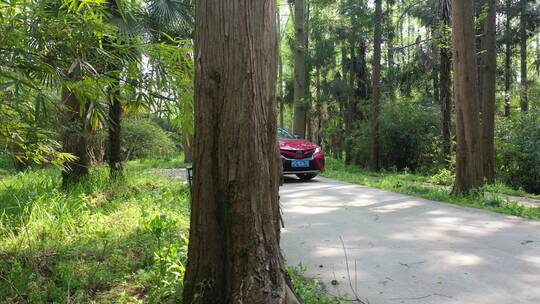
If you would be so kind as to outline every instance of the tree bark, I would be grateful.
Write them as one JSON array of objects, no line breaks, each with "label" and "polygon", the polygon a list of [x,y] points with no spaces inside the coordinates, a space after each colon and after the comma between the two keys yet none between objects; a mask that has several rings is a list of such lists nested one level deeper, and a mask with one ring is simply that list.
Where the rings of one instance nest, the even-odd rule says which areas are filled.
[{"label": "tree bark", "polygon": [[196,62],[195,107],[194,182],[188,258],[183,303],[298,303],[290,284],[279,245],[280,229],[280,218],[278,193],[281,170],[276,125],[276,104],[277,44],[275,22],[275,1],[235,0],[201,0],[196,2],[195,58]]},{"label": "tree bark", "polygon": [[380,88],[381,60],[381,48],[382,32],[381,28],[382,10],[382,0],[375,0],[374,41],[373,66],[373,81],[372,86],[373,90],[372,97],[372,123],[371,146],[371,159],[370,166],[372,170],[377,171],[381,170],[380,149],[379,122],[380,110],[380,94],[381,96]]},{"label": "tree bark", "polygon": [[477,71],[476,52],[470,51],[476,49],[474,35],[473,2],[469,0],[455,0],[452,4],[452,12],[454,56],[454,73],[456,104],[456,136],[457,140],[456,155],[456,176],[453,190],[453,194],[468,192],[471,188],[482,186],[483,174],[481,143],[480,137],[481,133],[479,119],[479,104],[477,86]]},{"label": "tree bark", "polygon": [[294,15],[295,13],[295,42],[294,65],[294,98],[293,102],[294,106],[293,133],[302,138],[306,138],[306,131],[307,109],[305,97],[306,89],[306,69],[305,67],[306,61],[305,36],[304,27],[305,20],[304,15],[304,0],[295,0]]},{"label": "tree bark", "polygon": [[520,4],[521,8],[520,19],[519,37],[520,41],[520,61],[521,87],[520,104],[522,112],[528,112],[528,86],[527,63],[527,4],[527,0],[521,0]]},{"label": "tree bark", "polygon": [[486,181],[490,183],[494,182],[494,166],[495,152],[494,141],[495,119],[496,95],[496,75],[497,71],[496,66],[496,0],[485,0],[488,6],[488,10],[483,29],[484,29],[481,47],[483,54],[481,62],[481,80],[482,87],[480,88],[482,98],[481,102],[482,114],[482,144],[483,166],[483,176]]},{"label": "tree bark", "polygon": [[[72,161],[67,161],[63,164],[62,177],[62,181],[64,186],[78,182],[89,174],[88,140],[88,125],[85,118],[85,113],[81,111],[87,107],[81,107],[81,104],[75,93],[65,85],[62,90],[62,103],[63,111],[61,115],[61,119],[65,129],[62,140],[64,152],[72,154],[76,159]],[[78,81],[82,79],[80,64],[75,62],[76,66],[71,77],[74,81]]]}]

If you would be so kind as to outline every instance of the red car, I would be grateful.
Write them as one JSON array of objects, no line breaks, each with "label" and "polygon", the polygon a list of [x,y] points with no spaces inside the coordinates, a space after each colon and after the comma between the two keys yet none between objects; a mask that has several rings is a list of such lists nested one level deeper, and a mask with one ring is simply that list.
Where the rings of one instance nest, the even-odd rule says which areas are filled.
[{"label": "red car", "polygon": [[295,175],[303,180],[310,180],[320,173],[324,171],[325,161],[325,155],[320,146],[306,140],[298,138],[282,128],[278,128],[278,134],[281,158],[283,165],[283,175]]}]

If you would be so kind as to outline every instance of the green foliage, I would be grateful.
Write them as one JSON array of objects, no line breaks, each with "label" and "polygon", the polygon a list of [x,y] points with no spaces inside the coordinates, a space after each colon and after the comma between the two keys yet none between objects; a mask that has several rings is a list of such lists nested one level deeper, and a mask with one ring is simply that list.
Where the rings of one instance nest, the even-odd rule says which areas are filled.
[{"label": "green foliage", "polygon": [[[81,104],[81,119],[95,131],[108,125],[107,113],[111,95],[119,98],[126,111],[140,111],[144,109],[156,109],[187,131],[192,133],[193,111],[192,91],[193,83],[192,44],[189,38],[193,26],[192,1],[168,1],[150,0],[145,2],[129,1],[89,1],[67,0],[23,1],[0,2],[0,46],[0,121],[0,149],[24,161],[28,160],[34,163],[53,162],[60,163],[68,159],[70,155],[62,154],[58,136],[64,131],[73,131],[74,126],[59,123],[56,115],[62,113],[63,107],[61,100],[62,91],[73,93]],[[175,92],[170,95],[164,96],[162,92]],[[144,57],[148,62],[140,61]]]},{"label": "green foliage", "polygon": [[506,183],[516,188],[522,188],[529,192],[540,194],[540,112],[537,110],[512,119],[499,119],[497,124],[496,149],[496,171],[499,178]]},{"label": "green foliage", "polygon": [[149,219],[147,214],[143,214],[141,227],[143,231],[151,233],[156,239],[158,244],[157,249],[154,253],[153,263],[148,272],[140,275],[147,277],[148,281],[154,285],[149,295],[149,301],[152,303],[158,303],[169,298],[172,301],[180,302],[182,298],[183,284],[183,280],[186,268],[188,248],[188,239],[182,235],[178,236],[177,233],[178,222],[173,218],[168,217],[165,212]]},{"label": "green foliage", "polygon": [[150,120],[141,118],[133,118],[125,121],[123,131],[123,142],[125,150],[125,156],[128,160],[140,158],[171,158],[176,151],[175,144],[168,133]]},{"label": "green foliage", "polygon": [[429,181],[434,184],[439,185],[450,186],[453,184],[455,177],[454,173],[446,168],[441,168],[437,173],[430,177]]},{"label": "green foliage", "polygon": [[[183,269],[185,265],[187,240],[180,235],[187,232],[189,220],[189,192],[186,186],[156,174],[152,170],[127,163],[125,180],[110,183],[106,167],[98,167],[93,170],[89,178],[64,192],[58,170],[54,168],[26,171],[0,179],[0,275],[0,303],[148,303],[178,303],[181,296]],[[163,162],[162,167],[169,166]]]},{"label": "green foliage", "polygon": [[303,304],[334,304],[345,303],[348,301],[342,297],[337,297],[328,295],[319,281],[305,278],[306,267],[301,264],[297,267],[288,267],[288,272],[294,286],[297,294],[301,299]]},{"label": "green foliage", "polygon": [[[389,102],[384,103],[381,113],[380,126],[381,159],[383,168],[402,170],[406,168],[413,170],[433,168],[440,158],[439,145],[440,123],[433,108],[410,102],[401,101],[393,103]],[[371,129],[369,121],[363,121],[357,126],[352,141],[355,158],[359,163],[367,166],[370,160],[371,146]]]}]

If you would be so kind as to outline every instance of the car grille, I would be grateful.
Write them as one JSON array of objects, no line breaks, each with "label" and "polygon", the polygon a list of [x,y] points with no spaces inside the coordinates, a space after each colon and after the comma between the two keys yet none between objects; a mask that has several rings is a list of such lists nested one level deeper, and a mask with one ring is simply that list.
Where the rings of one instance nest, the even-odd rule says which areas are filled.
[{"label": "car grille", "polygon": [[315,149],[310,149],[308,150],[281,150],[281,155],[286,158],[291,159],[301,159],[310,158],[312,157],[314,152],[315,152]]}]

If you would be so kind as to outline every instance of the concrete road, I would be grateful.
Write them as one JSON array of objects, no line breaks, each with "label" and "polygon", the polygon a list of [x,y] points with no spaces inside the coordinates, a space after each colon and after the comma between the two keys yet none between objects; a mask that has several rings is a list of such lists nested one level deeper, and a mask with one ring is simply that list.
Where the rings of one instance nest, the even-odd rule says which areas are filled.
[{"label": "concrete road", "polygon": [[540,304],[540,222],[411,197],[386,191],[340,182],[324,178],[317,178],[310,182],[301,182],[295,179],[287,179],[280,192],[285,226],[282,233],[282,249],[289,265],[297,265],[301,262],[308,267],[306,276],[319,279],[332,294],[348,294],[350,298],[356,293],[361,300],[367,299],[372,304],[398,303],[431,304],[459,303],[466,304]]}]

